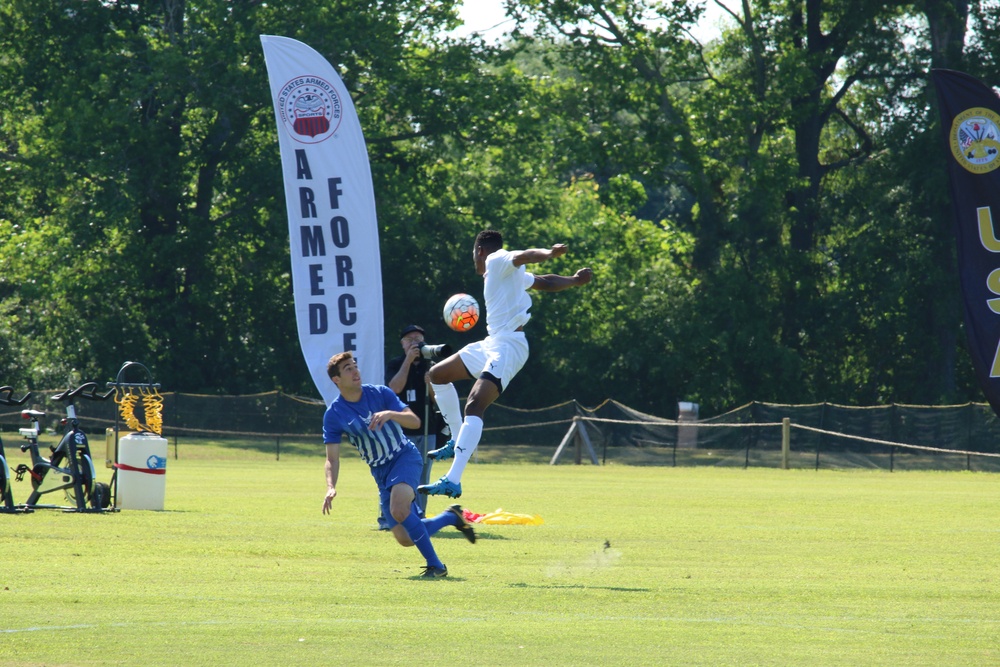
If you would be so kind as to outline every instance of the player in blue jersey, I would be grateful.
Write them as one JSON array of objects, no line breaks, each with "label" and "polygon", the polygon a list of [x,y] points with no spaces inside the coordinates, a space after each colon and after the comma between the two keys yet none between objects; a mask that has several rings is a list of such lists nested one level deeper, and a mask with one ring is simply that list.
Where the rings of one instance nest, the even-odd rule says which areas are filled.
[{"label": "player in blue jersey", "polygon": [[421,453],[403,433],[403,428],[418,428],[421,422],[419,417],[409,409],[389,387],[363,384],[358,366],[350,351],[332,356],[326,371],[341,393],[327,409],[324,416],[324,439],[327,454],[325,469],[328,487],[322,510],[324,514],[330,513],[339,476],[340,440],[344,434],[369,466],[379,489],[381,506],[391,531],[402,546],[415,546],[428,562],[421,577],[436,578],[447,576],[447,569],[437,556],[430,537],[445,526],[455,526],[473,544],[476,538],[473,528],[465,521],[460,505],[453,505],[434,518],[421,519],[414,502],[423,464]]},{"label": "player in blue jersey", "polygon": [[433,366],[428,374],[440,411],[449,424],[461,419],[461,410],[454,382],[465,379],[476,379],[466,402],[465,417],[459,430],[445,446],[427,454],[435,460],[455,457],[449,472],[434,483],[417,487],[420,493],[458,498],[462,492],[460,480],[465,468],[481,437],[485,410],[497,399],[528,358],[528,346],[523,327],[530,318],[531,297],[526,290],[556,292],[587,284],[592,280],[592,269],[582,267],[571,276],[550,274],[534,275],[526,270],[526,266],[562,256],[569,250],[565,244],[556,244],[547,249],[505,250],[500,232],[485,229],[476,236],[473,255],[477,273],[484,277],[484,298],[487,321],[487,336],[484,340],[467,345],[453,355]]}]

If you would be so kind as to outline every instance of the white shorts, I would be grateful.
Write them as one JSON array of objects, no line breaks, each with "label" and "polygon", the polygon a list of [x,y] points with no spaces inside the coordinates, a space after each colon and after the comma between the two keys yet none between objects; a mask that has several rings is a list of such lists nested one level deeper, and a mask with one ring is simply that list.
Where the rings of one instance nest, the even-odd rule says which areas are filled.
[{"label": "white shorts", "polygon": [[526,362],[529,354],[529,347],[524,332],[512,332],[488,337],[481,341],[469,344],[460,350],[459,355],[471,376],[478,379],[483,373],[488,373],[498,378],[501,382],[501,389],[506,389],[510,382]]}]

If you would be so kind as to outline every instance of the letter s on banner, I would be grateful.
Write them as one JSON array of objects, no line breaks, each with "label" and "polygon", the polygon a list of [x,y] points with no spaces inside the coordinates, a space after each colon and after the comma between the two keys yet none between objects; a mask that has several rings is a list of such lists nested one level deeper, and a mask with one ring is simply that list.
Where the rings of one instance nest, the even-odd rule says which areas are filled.
[{"label": "letter s on banner", "polygon": [[[261,34],[276,120],[284,181],[297,328],[302,351],[314,383],[328,406],[339,393],[326,373],[326,363],[333,354],[344,351],[345,341],[355,349],[364,381],[380,383],[383,377],[384,332],[381,274],[376,212],[368,155],[358,116],[343,81],[323,56],[305,44],[289,38]],[[350,280],[344,279],[346,266],[350,268]]]}]

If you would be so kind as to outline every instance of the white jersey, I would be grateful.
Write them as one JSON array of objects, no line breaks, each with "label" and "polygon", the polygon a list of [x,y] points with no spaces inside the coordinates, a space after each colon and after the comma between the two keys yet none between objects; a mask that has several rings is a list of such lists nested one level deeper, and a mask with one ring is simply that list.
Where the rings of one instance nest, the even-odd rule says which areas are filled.
[{"label": "white jersey", "polygon": [[528,311],[532,305],[531,298],[527,291],[534,283],[535,276],[526,270],[525,266],[514,266],[511,253],[503,248],[489,255],[485,260],[486,270],[484,276],[484,297],[487,319],[487,334],[491,336],[512,332],[527,323],[530,318]]}]

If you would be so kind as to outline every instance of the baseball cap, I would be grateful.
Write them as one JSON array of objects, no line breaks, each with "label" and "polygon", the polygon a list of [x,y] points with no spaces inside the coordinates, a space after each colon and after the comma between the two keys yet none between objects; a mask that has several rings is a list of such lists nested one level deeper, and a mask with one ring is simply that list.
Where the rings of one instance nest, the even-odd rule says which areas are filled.
[{"label": "baseball cap", "polygon": [[419,332],[423,335],[425,333],[424,329],[418,325],[412,324],[405,327],[401,332],[399,337],[402,338],[408,334],[414,332]]}]

